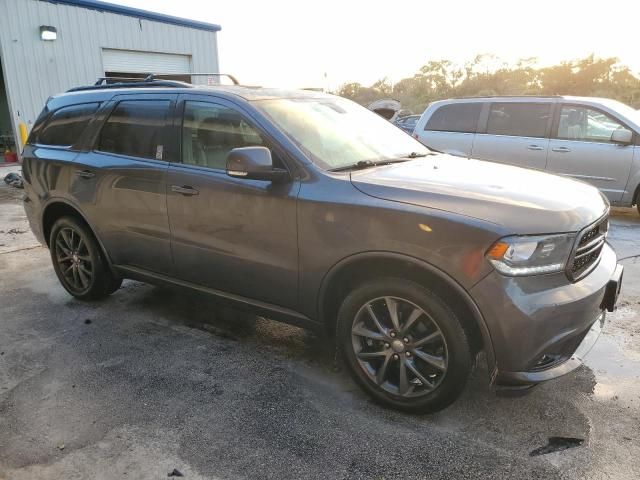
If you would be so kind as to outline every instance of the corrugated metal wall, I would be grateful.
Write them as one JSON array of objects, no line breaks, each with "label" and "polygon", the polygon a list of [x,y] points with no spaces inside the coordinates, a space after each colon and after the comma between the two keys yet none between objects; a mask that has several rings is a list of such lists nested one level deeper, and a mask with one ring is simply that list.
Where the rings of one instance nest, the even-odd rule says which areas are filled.
[{"label": "corrugated metal wall", "polygon": [[[19,122],[25,122],[30,128],[49,96],[66,90],[74,86],[90,84],[103,75],[102,48],[191,55],[191,72],[219,72],[216,36],[215,32],[158,22],[89,9],[51,3],[39,0],[0,0],[0,50],[15,133]],[[40,40],[40,25],[50,25],[56,27],[58,34],[57,40],[50,42]]]}]

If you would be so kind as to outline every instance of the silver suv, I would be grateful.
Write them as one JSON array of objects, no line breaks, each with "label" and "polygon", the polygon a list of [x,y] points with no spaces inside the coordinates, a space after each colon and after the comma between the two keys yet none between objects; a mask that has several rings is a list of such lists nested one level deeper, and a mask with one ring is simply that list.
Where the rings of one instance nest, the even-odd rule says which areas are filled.
[{"label": "silver suv", "polygon": [[417,123],[413,136],[432,149],[455,155],[510,164],[552,172],[588,182],[599,188],[608,198],[612,205],[623,206],[638,205],[640,178],[640,113],[625,104],[609,99],[559,96],[555,97],[491,97],[443,100],[431,104]]}]

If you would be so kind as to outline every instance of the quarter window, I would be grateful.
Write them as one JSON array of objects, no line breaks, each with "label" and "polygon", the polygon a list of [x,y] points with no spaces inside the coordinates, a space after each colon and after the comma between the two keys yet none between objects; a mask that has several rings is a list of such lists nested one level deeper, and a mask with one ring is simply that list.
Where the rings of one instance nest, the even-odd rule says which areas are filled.
[{"label": "quarter window", "polygon": [[101,132],[98,144],[98,150],[105,152],[123,155],[160,160],[165,159],[165,150],[167,135],[166,129],[170,106],[170,100],[133,100],[120,102],[110,115]]},{"label": "quarter window", "polygon": [[266,146],[261,135],[250,125],[246,122],[238,112],[228,107],[205,102],[187,101],[185,105],[184,119],[182,133],[182,158],[184,164],[202,166],[225,171],[227,154],[234,148],[253,146]]},{"label": "quarter window", "polygon": [[561,110],[558,128],[558,138],[572,140],[599,142],[607,143],[611,141],[611,136],[614,131],[625,127],[607,115],[600,111],[584,107],[565,105]]},{"label": "quarter window", "polygon": [[495,103],[491,105],[487,126],[487,134],[527,137],[545,137],[551,113],[551,104],[541,103]]},{"label": "quarter window", "polygon": [[37,132],[35,142],[42,145],[61,146],[70,146],[75,144],[87,125],[92,116],[98,109],[100,103],[89,103],[65,107],[53,112],[46,122]]},{"label": "quarter window", "polygon": [[455,103],[442,106],[435,111],[425,126],[425,130],[438,131],[468,133],[475,133],[479,117],[482,107],[482,103],[477,102],[473,103]]}]

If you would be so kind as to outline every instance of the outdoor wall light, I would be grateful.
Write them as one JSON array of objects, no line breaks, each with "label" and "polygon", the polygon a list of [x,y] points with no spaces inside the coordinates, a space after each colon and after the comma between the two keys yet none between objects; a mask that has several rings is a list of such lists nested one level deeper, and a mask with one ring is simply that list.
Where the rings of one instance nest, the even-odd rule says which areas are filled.
[{"label": "outdoor wall light", "polygon": [[40,34],[41,40],[46,41],[55,41],[57,38],[57,31],[55,27],[42,25],[41,27],[40,25]]}]

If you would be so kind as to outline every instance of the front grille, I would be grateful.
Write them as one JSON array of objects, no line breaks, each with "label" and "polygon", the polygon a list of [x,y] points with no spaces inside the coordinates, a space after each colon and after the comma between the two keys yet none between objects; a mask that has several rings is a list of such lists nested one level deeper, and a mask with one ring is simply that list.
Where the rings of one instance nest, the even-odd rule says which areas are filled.
[{"label": "front grille", "polygon": [[585,276],[596,266],[601,254],[605,243],[608,230],[608,214],[595,224],[588,227],[579,234],[577,243],[569,265],[568,273],[571,279],[575,281]]}]

